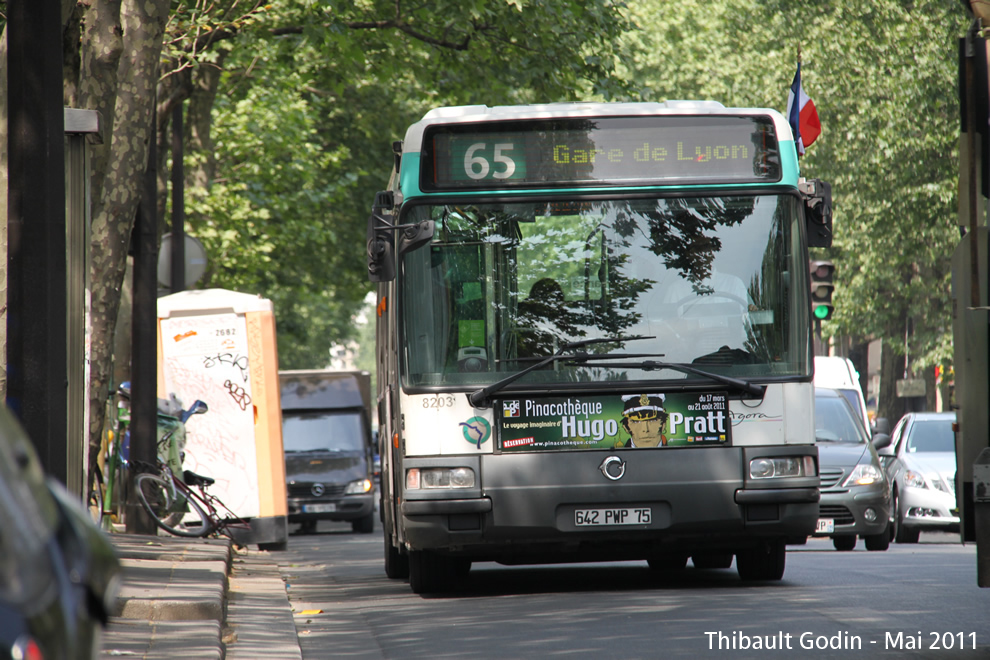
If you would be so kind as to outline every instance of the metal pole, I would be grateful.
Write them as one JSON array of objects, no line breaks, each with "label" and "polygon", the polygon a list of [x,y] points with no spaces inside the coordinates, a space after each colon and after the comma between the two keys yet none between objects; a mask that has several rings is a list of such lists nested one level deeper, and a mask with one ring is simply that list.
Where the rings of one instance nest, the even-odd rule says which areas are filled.
[{"label": "metal pole", "polygon": [[67,328],[64,122],[62,96],[61,17],[59,0],[10,3],[7,8],[8,56],[7,60],[8,136],[8,193],[6,402],[21,421],[38,452],[45,471],[64,484],[67,480]]},{"label": "metal pole", "polygon": [[183,103],[179,102],[173,109],[172,116],[172,168],[171,172],[172,194],[172,220],[170,256],[171,286],[171,293],[176,293],[186,289],[185,274],[184,193],[183,142]]},{"label": "metal pole", "polygon": [[[152,109],[149,154],[142,195],[135,224],[134,285],[132,321],[132,371],[130,456],[132,462],[157,466],[157,302],[157,221],[156,217],[157,175],[157,113]],[[131,533],[154,534],[156,527],[138,501],[133,481],[139,470],[131,469],[128,474],[129,484],[126,517],[126,532]]]}]

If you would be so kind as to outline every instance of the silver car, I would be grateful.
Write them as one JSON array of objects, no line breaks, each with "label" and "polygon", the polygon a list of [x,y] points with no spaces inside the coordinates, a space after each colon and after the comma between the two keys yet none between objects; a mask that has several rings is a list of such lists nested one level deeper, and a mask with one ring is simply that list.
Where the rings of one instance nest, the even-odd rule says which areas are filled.
[{"label": "silver car", "polygon": [[838,551],[854,550],[858,537],[863,537],[867,550],[882,551],[889,547],[890,535],[889,531],[891,504],[890,491],[875,449],[870,443],[868,433],[847,400],[835,390],[816,387],[815,424],[821,484],[820,515],[815,536],[829,536]]},{"label": "silver car", "polygon": [[889,443],[877,443],[884,470],[891,485],[894,517],[893,539],[900,543],[917,543],[921,530],[942,531],[958,531],[959,518],[956,506],[956,458],[953,425],[956,418],[953,412],[939,413],[909,413],[902,417],[892,432]]}]

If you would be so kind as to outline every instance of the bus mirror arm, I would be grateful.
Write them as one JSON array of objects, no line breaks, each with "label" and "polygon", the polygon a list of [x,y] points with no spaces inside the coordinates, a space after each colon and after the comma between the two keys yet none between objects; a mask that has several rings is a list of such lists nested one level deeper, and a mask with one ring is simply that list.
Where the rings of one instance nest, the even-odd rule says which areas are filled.
[{"label": "bus mirror arm", "polygon": [[430,242],[434,236],[435,224],[433,220],[427,220],[416,224],[400,225],[395,227],[402,230],[399,243],[399,255],[415,250]]}]

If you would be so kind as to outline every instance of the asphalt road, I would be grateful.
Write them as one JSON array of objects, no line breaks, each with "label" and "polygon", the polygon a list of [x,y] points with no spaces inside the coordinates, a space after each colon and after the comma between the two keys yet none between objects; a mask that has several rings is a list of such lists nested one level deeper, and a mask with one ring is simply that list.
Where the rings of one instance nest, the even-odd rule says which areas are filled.
[{"label": "asphalt road", "polygon": [[853,552],[836,552],[827,539],[789,548],[785,578],[779,583],[742,584],[734,568],[713,571],[689,568],[674,577],[659,576],[642,562],[518,567],[476,563],[463,590],[454,595],[423,597],[411,593],[407,582],[387,579],[383,569],[383,542],[379,530],[370,535],[352,534],[347,526],[322,523],[316,535],[291,535],[288,550],[277,555],[295,616],[300,646],[306,660],[329,658],[407,659],[422,658],[844,658],[990,658],[990,590],[976,587],[975,545],[960,545],[952,535],[923,535],[920,545],[892,545],[887,552],[866,552],[861,541]]}]

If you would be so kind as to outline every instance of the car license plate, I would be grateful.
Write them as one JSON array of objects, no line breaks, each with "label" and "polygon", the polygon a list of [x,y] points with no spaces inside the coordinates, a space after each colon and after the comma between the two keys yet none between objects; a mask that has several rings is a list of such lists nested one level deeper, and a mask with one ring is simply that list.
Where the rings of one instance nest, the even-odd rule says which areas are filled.
[{"label": "car license plate", "polygon": [[816,533],[834,533],[834,519],[819,519],[817,523]]},{"label": "car license plate", "polygon": [[652,517],[652,508],[601,508],[597,509],[575,509],[575,526],[642,525],[650,524]]},{"label": "car license plate", "polygon": [[301,506],[304,513],[322,513],[335,512],[337,509],[335,503],[321,503],[319,504],[310,504]]}]

